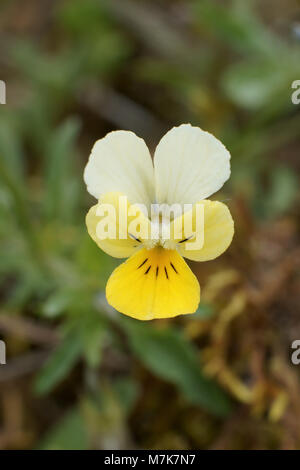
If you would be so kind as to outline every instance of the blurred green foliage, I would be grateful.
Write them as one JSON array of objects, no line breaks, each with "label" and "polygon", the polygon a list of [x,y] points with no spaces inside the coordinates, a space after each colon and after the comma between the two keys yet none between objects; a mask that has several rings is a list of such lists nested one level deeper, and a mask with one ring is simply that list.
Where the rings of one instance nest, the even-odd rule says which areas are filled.
[{"label": "blurred green foliage", "polygon": [[[293,156],[275,160],[273,154],[294,145],[299,134],[300,114],[290,100],[292,80],[299,78],[299,45],[288,37],[281,37],[262,21],[251,2],[225,2],[194,0],[176,3],[178,10],[167,1],[167,15],[159,2],[74,0],[52,3],[51,14],[43,11],[43,32],[35,33],[37,19],[34,15],[26,32],[18,33],[25,26],[12,24],[12,33],[2,23],[8,61],[2,64],[8,78],[8,104],[0,108],[0,256],[1,314],[16,314],[38,319],[57,332],[59,340],[46,362],[34,377],[33,396],[41,397],[54,392],[80,368],[77,402],[53,423],[43,442],[33,444],[45,448],[86,448],[105,444],[104,436],[110,435],[109,445],[130,445],[124,437],[129,414],[142,395],[138,388],[139,376],[131,370],[139,364],[163,382],[170,383],[183,400],[218,418],[228,416],[234,408],[225,390],[203,372],[197,346],[181,330],[182,321],[144,324],[121,317],[106,304],[104,293],[106,280],[118,262],[100,251],[87,235],[84,221],[86,212],[93,202],[84,189],[82,174],[93,141],[118,125],[120,116],[124,116],[124,127],[131,112],[141,110],[162,136],[165,129],[175,124],[188,121],[205,128],[218,135],[232,152],[232,179],[222,196],[244,199],[257,222],[278,217],[293,210],[298,192]],[[198,314],[186,321],[198,323],[217,314],[211,304],[200,306]],[[13,23],[13,5],[20,8],[20,0],[0,5],[3,22]],[[120,364],[120,372],[107,373],[107,362],[112,351],[112,358],[131,360],[131,366]],[[115,103],[107,119],[107,103],[100,97],[114,91]],[[147,136],[155,146],[156,134],[150,132]],[[41,13],[37,2],[32,2],[37,17]],[[137,107],[127,110],[128,102],[135,102]],[[96,433],[103,437],[96,443]],[[125,366],[126,378],[121,377]]]}]

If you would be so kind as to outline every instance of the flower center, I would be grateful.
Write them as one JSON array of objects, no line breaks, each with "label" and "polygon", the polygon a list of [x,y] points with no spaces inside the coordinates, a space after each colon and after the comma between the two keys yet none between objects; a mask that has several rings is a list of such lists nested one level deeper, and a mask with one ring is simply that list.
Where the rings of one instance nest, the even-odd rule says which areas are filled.
[{"label": "flower center", "polygon": [[157,246],[170,250],[176,249],[176,244],[174,240],[171,240],[171,222],[176,216],[175,212],[170,212],[170,207],[165,204],[159,206],[159,210],[152,211],[150,220],[151,226],[151,235],[150,239],[145,242],[145,246],[149,249],[151,249]]}]

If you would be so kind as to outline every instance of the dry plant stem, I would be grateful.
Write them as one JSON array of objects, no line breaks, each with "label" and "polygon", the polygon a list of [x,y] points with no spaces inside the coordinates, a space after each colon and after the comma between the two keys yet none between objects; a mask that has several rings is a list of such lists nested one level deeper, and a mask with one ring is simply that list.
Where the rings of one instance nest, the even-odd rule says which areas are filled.
[{"label": "dry plant stem", "polygon": [[148,110],[140,104],[130,99],[126,96],[110,88],[97,85],[86,86],[76,95],[80,105],[87,108],[101,118],[113,124],[118,128],[133,130],[138,134],[147,139],[155,140],[159,139],[168,128],[166,124],[162,122]]},{"label": "dry plant stem", "polygon": [[31,373],[39,369],[45,362],[50,355],[50,351],[39,351],[25,354],[19,358],[11,359],[8,364],[0,368],[0,383],[7,382]]},{"label": "dry plant stem", "polygon": [[8,334],[12,334],[23,339],[28,339],[31,343],[49,346],[56,345],[59,341],[59,337],[55,330],[49,327],[42,325],[37,322],[27,318],[15,315],[7,314],[0,312],[0,332]]},{"label": "dry plant stem", "polygon": [[286,255],[273,269],[266,273],[264,281],[262,286],[258,289],[248,286],[249,301],[257,306],[266,307],[272,303],[277,294],[288,279],[291,274],[299,267],[300,263],[300,249],[297,248],[291,252]]},{"label": "dry plant stem", "polygon": [[26,426],[24,422],[26,413],[24,399],[22,395],[21,389],[13,384],[7,384],[1,387],[0,400],[0,408],[2,412],[3,422],[0,432],[0,449],[15,448],[26,448],[32,444],[33,433],[25,429]]}]

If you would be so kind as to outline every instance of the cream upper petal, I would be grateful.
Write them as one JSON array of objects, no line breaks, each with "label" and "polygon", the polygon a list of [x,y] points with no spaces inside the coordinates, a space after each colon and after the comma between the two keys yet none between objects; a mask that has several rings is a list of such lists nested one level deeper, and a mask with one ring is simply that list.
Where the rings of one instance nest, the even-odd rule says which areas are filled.
[{"label": "cream upper petal", "polygon": [[154,199],[154,172],[151,157],[148,148],[143,140],[130,131],[114,131],[109,133],[103,138],[97,141],[93,148],[84,172],[84,180],[90,193],[98,199],[105,193],[117,191],[124,193],[132,204],[137,203],[141,203],[149,206]]},{"label": "cream upper petal", "polygon": [[160,141],[155,151],[154,162],[156,201],[159,203],[168,203],[193,204],[208,197],[221,188],[230,175],[230,154],[222,143],[211,134],[189,124],[185,124],[178,127],[172,128]]}]

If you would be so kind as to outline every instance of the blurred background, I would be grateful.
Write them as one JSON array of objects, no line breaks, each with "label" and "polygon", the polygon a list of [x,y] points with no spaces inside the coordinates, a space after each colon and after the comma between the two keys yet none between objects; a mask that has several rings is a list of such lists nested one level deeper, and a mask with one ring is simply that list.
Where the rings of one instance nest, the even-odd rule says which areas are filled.
[{"label": "blurred background", "polygon": [[[0,6],[0,79],[7,83],[7,104],[0,106],[0,338],[6,342],[6,365],[0,365],[0,449],[300,449],[300,366],[291,364],[292,342],[300,337],[299,289],[299,193],[300,105],[291,104],[292,82],[300,78],[300,12],[297,0],[234,1],[178,0],[2,0]],[[162,135],[171,127],[188,121],[214,134],[226,144],[232,155],[232,177],[214,198],[226,202],[234,216],[236,231],[233,243],[223,257],[208,263],[190,263],[202,287],[202,301],[196,314],[163,321],[139,322],[122,316],[107,305],[104,294],[106,280],[119,261],[104,255],[87,235],[84,216],[95,201],[85,190],[82,173],[94,141],[113,129],[130,129],[145,139],[152,152]]]}]

